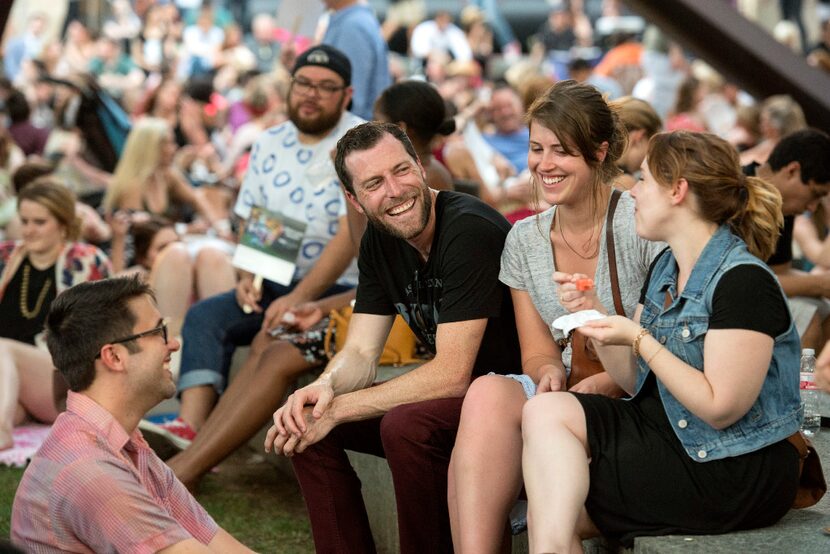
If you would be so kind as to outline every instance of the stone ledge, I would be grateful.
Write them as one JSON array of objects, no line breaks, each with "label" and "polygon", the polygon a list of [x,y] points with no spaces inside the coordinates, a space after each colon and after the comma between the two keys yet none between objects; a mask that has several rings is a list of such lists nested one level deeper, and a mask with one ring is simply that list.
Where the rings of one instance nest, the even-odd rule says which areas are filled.
[{"label": "stone ledge", "polygon": [[[639,554],[671,554],[675,552],[709,554],[733,554],[737,552],[789,552],[806,554],[830,552],[830,537],[822,533],[822,529],[830,525],[830,493],[816,505],[808,509],[792,510],[776,524],[770,527],[749,531],[736,532],[722,535],[645,537],[636,539],[633,549],[615,549],[599,538],[584,542],[585,552],[594,553],[619,552]],[[362,490],[378,552],[382,554],[394,554],[398,552],[396,514],[393,485],[386,461],[371,455],[348,452],[355,470],[364,485]],[[830,429],[824,428],[813,442],[822,458],[825,477],[830,482]],[[513,538],[512,554],[523,554],[528,552],[526,532]]]},{"label": "stone ledge", "polygon": [[[584,546],[587,553],[598,554],[617,552],[640,554],[672,554],[676,552],[708,554],[732,554],[736,552],[790,552],[808,554],[830,552],[830,537],[822,533],[822,529],[830,525],[830,493],[814,507],[802,510],[792,510],[774,526],[762,529],[719,535],[647,537],[636,539],[633,549],[617,549],[600,539],[585,541]],[[391,476],[385,459],[366,454],[349,452],[349,457],[358,476],[363,484],[362,491],[377,548],[379,554],[394,554],[398,553],[397,514]],[[824,428],[813,442],[822,458],[825,477],[830,483],[830,429]],[[412,369],[415,365],[400,367],[383,366],[379,368],[378,381],[388,380]],[[526,532],[513,538],[512,554],[523,554],[528,552]],[[288,459],[272,455],[267,458],[293,479],[293,472]],[[264,438],[264,430],[250,441],[260,452]],[[313,379],[309,376],[299,379],[298,387],[306,384]]]}]

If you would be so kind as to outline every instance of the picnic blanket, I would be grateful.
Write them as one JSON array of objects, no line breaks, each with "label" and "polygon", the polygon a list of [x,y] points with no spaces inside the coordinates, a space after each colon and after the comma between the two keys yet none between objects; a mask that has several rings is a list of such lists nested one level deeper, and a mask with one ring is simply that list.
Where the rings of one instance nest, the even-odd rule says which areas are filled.
[{"label": "picnic blanket", "polygon": [[10,449],[0,450],[0,465],[4,465],[14,467],[24,467],[27,463],[34,455],[44,441],[49,431],[51,426],[39,424],[26,424],[14,428],[13,433],[14,446]]}]

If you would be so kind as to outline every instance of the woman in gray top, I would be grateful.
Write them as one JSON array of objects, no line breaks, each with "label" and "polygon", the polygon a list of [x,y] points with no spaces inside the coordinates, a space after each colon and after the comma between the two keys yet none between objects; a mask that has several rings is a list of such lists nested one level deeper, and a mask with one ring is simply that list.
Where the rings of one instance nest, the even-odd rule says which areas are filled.
[{"label": "woman in gray top", "polygon": [[[509,234],[503,251],[500,279],[511,288],[522,354],[523,374],[510,379],[494,375],[479,378],[468,388],[449,471],[449,507],[455,552],[499,552],[510,510],[521,491],[521,412],[526,399],[534,394],[564,389],[570,367],[569,347],[563,352],[556,341],[565,337],[551,332],[550,323],[559,316],[585,309],[596,309],[604,313],[614,313],[605,238],[605,221],[613,184],[619,173],[616,163],[626,144],[626,133],[617,116],[594,87],[562,80],[534,102],[526,115],[531,130],[528,163],[535,185],[535,192],[553,207],[537,216],[518,222]],[[627,192],[622,194],[613,217],[617,270],[623,306],[627,316],[632,316],[650,264],[663,245],[645,241],[637,237],[634,225],[634,204]],[[580,382],[570,390],[621,397],[623,392],[606,373],[601,373]],[[595,295],[576,291],[576,279],[593,277]]]}]

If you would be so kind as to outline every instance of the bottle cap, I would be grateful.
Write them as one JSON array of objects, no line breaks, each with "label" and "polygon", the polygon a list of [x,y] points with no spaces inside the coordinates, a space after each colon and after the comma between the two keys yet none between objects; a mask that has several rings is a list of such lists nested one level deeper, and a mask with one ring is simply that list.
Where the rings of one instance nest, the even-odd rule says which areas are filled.
[{"label": "bottle cap", "polygon": [[815,354],[815,350],[811,348],[804,348],[802,351],[802,356],[808,355],[810,356],[814,356]]}]

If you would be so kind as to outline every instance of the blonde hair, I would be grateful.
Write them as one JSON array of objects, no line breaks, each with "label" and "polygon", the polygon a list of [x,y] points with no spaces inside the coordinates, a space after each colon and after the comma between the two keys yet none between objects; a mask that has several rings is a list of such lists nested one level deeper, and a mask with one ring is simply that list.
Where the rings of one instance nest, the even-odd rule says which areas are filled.
[{"label": "blonde hair", "polygon": [[803,129],[807,127],[806,120],[802,108],[793,98],[788,95],[773,95],[764,100],[761,106],[761,114],[766,116],[767,122],[770,126],[778,131],[779,137],[783,137],[793,132]]},{"label": "blonde hair", "polygon": [[[600,92],[592,86],[571,80],[557,82],[532,103],[525,117],[529,126],[540,124],[554,132],[568,155],[581,156],[592,171],[593,181],[591,185],[591,211],[595,218],[605,209],[599,206],[600,198],[622,172],[617,163],[627,147],[628,135],[616,112],[606,101]],[[597,152],[605,141],[608,145],[606,155],[602,161],[597,158]],[[538,205],[538,187],[533,187],[535,199]]]},{"label": "blonde hair", "polygon": [[120,159],[115,169],[114,175],[103,200],[103,207],[106,212],[111,212],[117,209],[122,198],[130,192],[142,189],[154,171],[158,168],[161,151],[161,143],[169,135],[170,127],[166,120],[153,117],[144,117],[137,122],[129,134]]},{"label": "blonde hair", "polygon": [[66,231],[66,240],[75,241],[81,236],[81,221],[76,212],[76,198],[73,192],[57,179],[51,176],[43,176],[33,181],[22,188],[17,194],[18,209],[23,200],[27,200],[38,204],[44,207],[53,215]]},{"label": "blonde hair", "polygon": [[647,139],[662,130],[663,124],[659,116],[652,106],[647,101],[629,96],[625,96],[610,102],[611,107],[616,110],[623,124],[628,132],[636,130],[644,130]]},{"label": "blonde hair", "polygon": [[682,131],[656,134],[650,141],[647,157],[649,170],[659,184],[670,187],[681,178],[686,180],[697,201],[700,217],[718,224],[728,224],[733,232],[744,240],[750,252],[761,260],[766,260],[773,253],[783,222],[781,195],[773,185],[757,177],[746,177],[742,172],[737,151],[729,143],[713,134]]},{"label": "blonde hair", "polygon": [[545,94],[550,87],[555,84],[555,80],[548,76],[544,75],[533,75],[521,82],[518,87],[518,91],[522,100],[523,109],[527,112],[537,98]]}]

